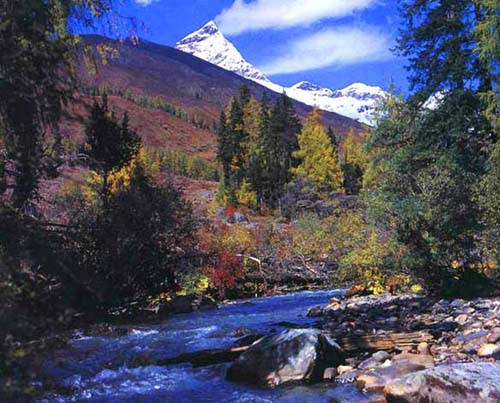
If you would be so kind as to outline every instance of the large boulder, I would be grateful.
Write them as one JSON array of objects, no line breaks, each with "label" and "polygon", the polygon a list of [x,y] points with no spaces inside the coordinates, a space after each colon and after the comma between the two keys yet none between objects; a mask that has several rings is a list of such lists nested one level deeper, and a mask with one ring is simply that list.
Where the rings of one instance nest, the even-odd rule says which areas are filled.
[{"label": "large boulder", "polygon": [[443,365],[411,374],[387,384],[384,391],[388,403],[470,403],[474,402],[489,403],[495,403],[500,402],[500,364],[494,363],[462,363],[458,364]]},{"label": "large boulder", "polygon": [[195,296],[176,296],[171,300],[167,302],[160,305],[158,312],[159,315],[171,314],[190,313],[194,311],[195,300]]},{"label": "large boulder", "polygon": [[319,382],[323,380],[324,371],[328,368],[335,367],[342,362],[342,353],[340,347],[330,338],[317,329],[289,329],[277,335],[268,336],[255,343],[236,360],[227,372],[227,379],[231,381],[243,382],[273,387],[284,383],[300,381]]}]

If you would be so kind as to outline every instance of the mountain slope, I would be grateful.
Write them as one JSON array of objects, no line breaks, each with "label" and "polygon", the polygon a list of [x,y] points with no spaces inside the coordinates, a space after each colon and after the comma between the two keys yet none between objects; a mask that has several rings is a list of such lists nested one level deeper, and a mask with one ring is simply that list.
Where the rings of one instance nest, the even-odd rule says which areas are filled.
[{"label": "mountain slope", "polygon": [[[85,84],[91,86],[104,86],[123,91],[130,91],[138,95],[157,97],[180,108],[198,119],[202,119],[211,125],[218,121],[220,113],[228,103],[231,97],[237,95],[241,86],[246,83],[254,96],[259,98],[266,91],[273,101],[280,95],[256,83],[184,52],[169,47],[142,41],[137,45],[128,41],[120,42],[97,36],[84,36],[85,42],[92,47],[103,44],[117,50],[118,56],[109,58],[106,64],[100,63],[96,75],[88,75],[88,68],[82,60],[80,64],[80,74]],[[340,137],[345,137],[351,128],[358,132],[364,132],[368,129],[363,125],[353,120],[337,114],[326,112],[324,116],[325,124],[331,126]],[[305,118],[312,108],[302,103],[293,102],[300,117]]]},{"label": "mountain slope", "polygon": [[386,94],[380,87],[372,87],[365,84],[357,83],[340,90],[335,91],[304,81],[298,83],[290,87],[283,87],[271,81],[260,71],[246,60],[230,41],[226,39],[214,21],[210,21],[200,29],[187,36],[176,44],[177,49],[190,54],[255,82],[279,93],[284,91],[292,98],[311,106],[316,106],[325,111],[335,112],[369,125],[374,124],[374,111],[377,104]]}]

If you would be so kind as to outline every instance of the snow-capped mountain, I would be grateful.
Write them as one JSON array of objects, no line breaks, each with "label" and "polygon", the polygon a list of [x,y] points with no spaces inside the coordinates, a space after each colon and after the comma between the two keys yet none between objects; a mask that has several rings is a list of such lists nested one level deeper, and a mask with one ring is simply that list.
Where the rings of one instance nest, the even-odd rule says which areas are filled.
[{"label": "snow-capped mountain", "polygon": [[374,111],[377,104],[386,93],[379,87],[373,87],[358,82],[340,90],[331,90],[306,81],[302,81],[290,87],[284,87],[269,80],[264,73],[245,60],[241,54],[231,42],[226,39],[214,21],[210,21],[200,29],[182,39],[176,45],[177,49],[193,55],[227,70],[231,71],[241,76],[254,81],[276,92],[285,92],[292,98],[309,105],[318,107],[323,110],[337,113],[370,125],[374,124]]},{"label": "snow-capped mountain", "polygon": [[232,71],[243,77],[254,80],[265,81],[269,81],[265,75],[255,67],[246,61],[234,45],[225,38],[214,21],[210,21],[200,29],[187,36],[176,44],[177,49],[195,56],[227,70]]},{"label": "snow-capped mountain", "polygon": [[381,101],[386,94],[380,87],[375,87],[360,83],[356,83],[340,90],[333,90],[326,88],[304,81],[286,89],[287,93],[290,97],[312,106],[316,106],[323,110],[332,111],[370,125],[374,125],[374,113],[378,103]]}]

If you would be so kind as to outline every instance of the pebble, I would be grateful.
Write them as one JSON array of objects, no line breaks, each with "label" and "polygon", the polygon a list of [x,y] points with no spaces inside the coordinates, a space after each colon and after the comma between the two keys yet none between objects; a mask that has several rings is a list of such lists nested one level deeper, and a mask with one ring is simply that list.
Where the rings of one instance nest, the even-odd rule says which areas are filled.
[{"label": "pebble", "polygon": [[498,328],[493,329],[493,330],[487,337],[487,342],[492,344],[497,343],[500,339],[500,328],[496,327]]},{"label": "pebble", "polygon": [[337,372],[340,376],[341,375],[354,371],[354,368],[350,366],[341,365],[337,367]]},{"label": "pebble", "polygon": [[418,354],[423,355],[430,355],[430,348],[429,344],[425,342],[421,342],[417,347],[417,350]]},{"label": "pebble", "polygon": [[326,368],[323,375],[323,379],[326,380],[334,380],[337,375],[337,371],[336,368]]},{"label": "pebble", "polygon": [[478,357],[483,357],[487,358],[492,357],[496,359],[500,359],[500,346],[495,345],[497,344],[488,343],[481,346],[477,352]]}]

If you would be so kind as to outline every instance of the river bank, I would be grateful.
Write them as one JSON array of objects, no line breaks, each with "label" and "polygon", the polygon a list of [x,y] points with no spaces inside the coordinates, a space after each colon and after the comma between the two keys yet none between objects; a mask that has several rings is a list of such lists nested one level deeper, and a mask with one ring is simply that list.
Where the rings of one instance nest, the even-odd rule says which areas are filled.
[{"label": "river bank", "polygon": [[[165,320],[154,323],[110,325],[106,328],[95,328],[93,332],[75,331],[66,343],[54,347],[31,362],[31,387],[36,389],[37,402],[89,401],[108,402],[114,401],[239,402],[366,402],[385,401],[388,385],[393,385],[392,393],[415,393],[415,386],[431,382],[439,386],[441,395],[449,397],[450,391],[462,390],[469,402],[473,402],[478,387],[492,394],[500,392],[491,378],[498,377],[499,323],[500,298],[445,301],[415,295],[344,298],[344,290],[305,292],[233,302],[217,309],[174,315]],[[225,379],[229,370],[238,360],[248,374],[256,369],[245,368],[244,356],[249,349],[258,350],[263,338],[281,340],[277,345],[282,354],[275,361],[272,348],[266,351],[267,360],[261,360],[266,368],[272,368],[273,361],[281,367],[292,362],[293,378],[273,388],[255,386],[255,378],[249,377],[242,382],[231,382]],[[320,363],[307,352],[310,345],[326,347],[321,335],[326,335],[341,351],[341,356]],[[238,347],[237,353],[215,361],[179,361],[179,357],[199,357],[200,352],[230,350]],[[456,377],[456,381],[443,385],[436,381]],[[284,347],[283,340],[292,340],[293,348]],[[285,380],[288,375],[282,373],[280,378]],[[302,377],[300,368],[305,368]]]},{"label": "river bank", "polygon": [[344,300],[332,299],[328,305],[311,309],[308,316],[320,318],[319,327],[338,340],[348,355],[344,365],[337,367],[336,382],[355,382],[357,386],[369,392],[382,393],[388,401],[409,402],[427,401],[436,402],[452,401],[457,402],[495,402],[500,400],[500,333],[500,298],[479,298],[469,301],[458,299],[449,301],[414,295],[392,296],[356,297]]}]

